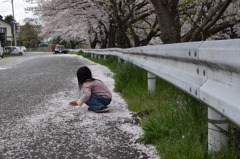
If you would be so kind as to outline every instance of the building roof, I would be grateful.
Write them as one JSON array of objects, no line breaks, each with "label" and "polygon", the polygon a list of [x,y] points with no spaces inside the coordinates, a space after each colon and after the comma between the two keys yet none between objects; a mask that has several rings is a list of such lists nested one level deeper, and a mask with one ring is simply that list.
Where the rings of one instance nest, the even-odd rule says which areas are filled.
[{"label": "building roof", "polygon": [[10,25],[12,25],[10,23],[2,19],[0,19],[0,23],[1,21],[6,23]]}]

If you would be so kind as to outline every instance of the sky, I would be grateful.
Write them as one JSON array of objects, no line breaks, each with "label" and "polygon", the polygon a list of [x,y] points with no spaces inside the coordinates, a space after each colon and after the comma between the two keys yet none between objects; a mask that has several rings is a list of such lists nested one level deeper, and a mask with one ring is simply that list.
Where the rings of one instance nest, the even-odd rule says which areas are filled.
[{"label": "sky", "polygon": [[[33,18],[36,17],[32,14],[34,13],[29,12],[27,13],[25,12],[25,8],[30,7],[36,6],[36,4],[32,4],[25,1],[27,0],[13,0],[14,8],[14,12],[15,18],[18,23],[22,24],[24,19],[27,18]],[[11,0],[0,0],[0,15],[4,16],[3,17],[3,18],[8,15],[12,15],[12,5]]]}]

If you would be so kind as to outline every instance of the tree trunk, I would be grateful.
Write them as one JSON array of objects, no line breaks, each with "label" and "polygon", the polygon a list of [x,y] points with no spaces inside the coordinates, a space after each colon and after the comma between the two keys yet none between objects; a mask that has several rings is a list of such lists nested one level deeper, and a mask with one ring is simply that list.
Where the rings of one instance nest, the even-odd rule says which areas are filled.
[{"label": "tree trunk", "polygon": [[131,45],[130,40],[126,34],[127,32],[128,27],[125,25],[127,25],[126,22],[123,21],[122,15],[119,14],[120,11],[119,11],[121,4],[122,3],[116,3],[118,2],[114,0],[110,0],[111,3],[113,7],[113,16],[116,26],[116,35],[115,33],[116,38],[116,42],[118,46],[118,47],[123,48],[127,48],[131,47]]},{"label": "tree trunk", "polygon": [[91,49],[92,49],[96,48],[97,42],[98,41],[97,38],[97,33],[95,31],[94,36],[94,38],[91,42],[90,40],[90,45]]},{"label": "tree trunk", "polygon": [[115,47],[115,28],[113,24],[113,20],[110,20],[109,27],[108,42],[108,46],[106,47],[111,48]]},{"label": "tree trunk", "polygon": [[76,47],[76,43],[75,42],[71,40],[70,42],[71,48],[71,49],[75,49]]},{"label": "tree trunk", "polygon": [[159,25],[161,33],[160,37],[164,44],[165,43],[175,43],[180,42],[180,23],[178,11],[178,4],[179,0],[151,0],[152,3],[155,9],[158,20]]}]

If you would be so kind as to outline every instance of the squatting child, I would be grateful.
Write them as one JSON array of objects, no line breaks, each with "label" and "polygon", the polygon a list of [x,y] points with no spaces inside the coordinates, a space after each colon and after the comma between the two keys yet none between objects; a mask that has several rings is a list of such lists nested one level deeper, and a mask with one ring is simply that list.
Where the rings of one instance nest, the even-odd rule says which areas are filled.
[{"label": "squatting child", "polygon": [[106,85],[100,80],[93,78],[92,75],[91,71],[88,67],[84,66],[79,68],[76,75],[77,75],[78,82],[80,90],[84,91],[82,96],[79,100],[75,101],[71,101],[69,104],[72,106],[82,106],[84,103],[90,107],[88,109],[93,111],[97,113],[104,113],[109,111],[109,108],[106,106],[109,105],[112,99],[112,96],[110,91]]}]

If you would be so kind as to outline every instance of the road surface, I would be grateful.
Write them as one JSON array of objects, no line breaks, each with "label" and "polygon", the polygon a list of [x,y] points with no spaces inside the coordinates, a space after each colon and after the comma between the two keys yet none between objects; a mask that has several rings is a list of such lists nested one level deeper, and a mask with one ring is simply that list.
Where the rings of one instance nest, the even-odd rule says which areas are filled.
[{"label": "road surface", "polygon": [[73,55],[53,55],[50,53],[26,53],[22,56],[0,59],[0,159],[99,159],[156,159],[160,158],[156,155],[155,148],[151,145],[143,145],[134,141],[142,134],[142,129],[135,125],[130,113],[127,109],[124,101],[118,94],[113,92],[113,100],[110,106],[110,113],[98,114],[88,111],[87,106],[77,107],[71,107],[68,105],[69,101],[78,99],[79,92],[75,75],[78,68],[84,65],[88,66],[92,70],[94,78],[100,79],[106,83],[111,90],[113,90],[114,82],[112,78],[112,73],[105,67],[92,62],[79,56]]}]

